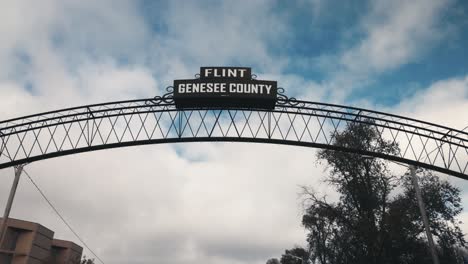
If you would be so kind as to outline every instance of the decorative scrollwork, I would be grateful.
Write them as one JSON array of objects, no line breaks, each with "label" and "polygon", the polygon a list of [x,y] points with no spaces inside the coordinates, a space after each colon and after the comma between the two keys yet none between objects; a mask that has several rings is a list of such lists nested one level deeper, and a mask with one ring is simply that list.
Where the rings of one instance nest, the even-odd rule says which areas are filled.
[{"label": "decorative scrollwork", "polygon": [[174,91],[174,87],[172,86],[167,86],[166,89],[167,93],[162,96],[155,96],[153,99],[146,101],[146,105],[159,105],[163,103],[166,104],[174,103],[174,97],[173,99]]},{"label": "decorative scrollwork", "polygon": [[197,79],[200,79],[201,75],[198,73],[193,76]]},{"label": "decorative scrollwork", "polygon": [[255,74],[251,74],[251,78],[252,80],[256,80],[257,79],[257,75]]},{"label": "decorative scrollwork", "polygon": [[280,87],[278,87],[277,90],[277,105],[282,106],[305,107],[305,103],[301,101],[300,101],[293,97],[289,97],[284,94],[285,90],[284,88]]}]

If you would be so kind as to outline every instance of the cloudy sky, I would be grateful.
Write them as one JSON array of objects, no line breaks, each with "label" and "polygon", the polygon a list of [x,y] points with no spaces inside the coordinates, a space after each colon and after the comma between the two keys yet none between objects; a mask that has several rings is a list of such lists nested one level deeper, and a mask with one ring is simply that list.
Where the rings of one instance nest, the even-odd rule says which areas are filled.
[{"label": "cloudy sky", "polygon": [[[284,1],[251,0],[239,1],[208,1],[44,0],[40,1],[0,0],[0,120],[64,107],[118,100],[145,98],[161,95],[173,79],[191,78],[203,65],[250,66],[260,78],[277,80],[289,95],[303,99],[352,105],[405,115],[462,129],[468,125],[468,2],[461,0],[366,1],[310,0]],[[316,162],[314,149],[270,145],[219,143],[193,143],[180,145],[160,145],[115,149],[52,159],[27,165],[26,169],[69,222],[106,263],[161,263],[174,264],[197,263],[264,263],[268,258],[280,256],[284,249],[305,243],[305,230],[300,226],[301,212],[298,185],[309,185],[324,194],[331,191],[320,181],[325,173],[323,165]],[[27,179],[22,177],[11,216],[38,222],[55,231],[58,238],[78,241],[52,211]],[[0,170],[0,210],[5,205],[13,176],[12,169]],[[468,182],[441,175],[462,189],[464,205],[468,208]],[[464,231],[468,234],[468,209],[462,215]]]}]

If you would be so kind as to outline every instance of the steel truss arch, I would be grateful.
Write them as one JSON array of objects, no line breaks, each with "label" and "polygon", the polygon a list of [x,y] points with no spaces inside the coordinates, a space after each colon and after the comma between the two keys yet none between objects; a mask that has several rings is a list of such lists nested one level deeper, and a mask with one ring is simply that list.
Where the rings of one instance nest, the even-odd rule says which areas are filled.
[{"label": "steel truss arch", "polygon": [[[83,106],[48,112],[7,120],[0,122],[0,169],[49,158],[102,149],[138,145],[162,143],[216,141],[270,143],[330,149],[355,153],[396,161],[437,171],[468,180],[468,133],[448,127],[401,116],[353,107],[323,103],[303,101],[279,95],[277,104],[274,110],[232,108],[220,109],[211,108],[183,109],[176,109],[170,92],[164,96],[147,99],[122,101]],[[334,136],[352,123],[361,123],[375,127],[380,137],[398,144],[400,150],[396,155],[391,155],[346,147],[337,147],[332,144]]]}]

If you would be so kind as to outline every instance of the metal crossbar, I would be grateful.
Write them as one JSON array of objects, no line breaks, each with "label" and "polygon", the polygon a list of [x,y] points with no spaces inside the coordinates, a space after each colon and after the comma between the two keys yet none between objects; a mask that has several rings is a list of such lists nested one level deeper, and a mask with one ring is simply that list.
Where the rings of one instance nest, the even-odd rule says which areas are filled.
[{"label": "metal crossbar", "polygon": [[[231,108],[224,109],[206,108],[177,110],[172,100],[163,96],[148,99],[114,102],[84,106],[37,114],[0,122],[0,169],[31,162],[66,155],[109,148],[148,144],[181,142],[222,141],[271,143],[331,149],[373,156],[401,162],[426,168],[462,178],[468,180],[468,133],[463,131],[406,117],[358,108],[339,105],[302,101],[286,97],[280,98],[274,110]],[[352,123],[360,123],[375,127],[382,139],[398,144],[400,151],[393,155],[343,147],[333,146],[333,137]]]}]

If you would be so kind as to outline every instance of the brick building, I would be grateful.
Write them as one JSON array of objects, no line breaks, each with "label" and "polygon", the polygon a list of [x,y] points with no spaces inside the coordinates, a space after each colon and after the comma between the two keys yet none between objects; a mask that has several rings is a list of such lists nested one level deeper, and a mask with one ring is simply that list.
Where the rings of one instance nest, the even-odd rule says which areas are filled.
[{"label": "brick building", "polygon": [[[74,243],[69,241],[54,239],[54,232],[51,230],[37,223],[30,222],[16,219],[8,218],[7,227],[3,241],[0,241],[0,264],[79,264],[83,249]],[[0,218],[0,222],[4,219]]]}]

